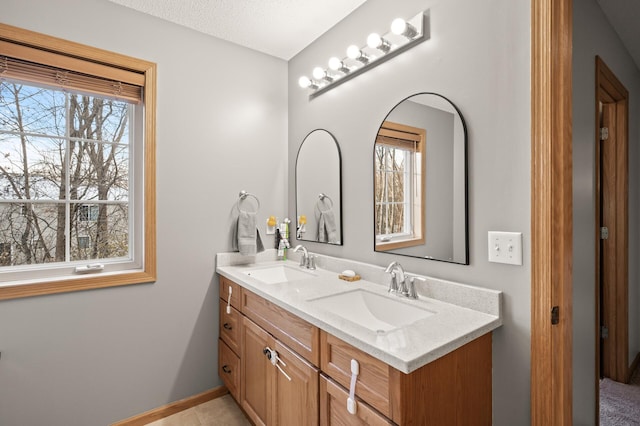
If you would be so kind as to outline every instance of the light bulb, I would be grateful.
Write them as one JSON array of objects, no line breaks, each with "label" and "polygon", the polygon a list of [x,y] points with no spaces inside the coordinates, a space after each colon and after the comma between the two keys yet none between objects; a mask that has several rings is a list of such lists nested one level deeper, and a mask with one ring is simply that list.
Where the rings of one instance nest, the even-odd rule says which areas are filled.
[{"label": "light bulb", "polygon": [[328,74],[325,69],[324,69],[320,67],[315,67],[312,72],[313,76],[316,80],[323,80],[329,83],[333,82],[333,77],[329,75]]},{"label": "light bulb", "polygon": [[328,62],[329,68],[335,71],[340,70],[341,67],[342,69],[343,64],[341,60],[340,59],[336,57],[331,57]]},{"label": "light bulb", "polygon": [[330,69],[336,71],[342,72],[342,73],[346,74],[350,72],[350,69],[346,67],[342,61],[339,58],[335,57],[331,57],[328,63]]},{"label": "light bulb", "polygon": [[410,39],[415,37],[418,33],[415,27],[409,24],[402,18],[397,18],[392,22],[391,27],[391,32],[397,35],[401,35],[406,37]]},{"label": "light bulb", "polygon": [[366,64],[369,62],[369,58],[361,51],[359,47],[355,45],[352,45],[348,47],[347,52],[347,56],[351,59],[356,60],[364,64]]},{"label": "light bulb", "polygon": [[370,48],[377,49],[385,53],[389,52],[390,48],[389,42],[376,33],[371,33],[367,39],[367,44]]},{"label": "light bulb", "polygon": [[378,48],[382,43],[382,39],[380,35],[376,33],[372,33],[368,36],[367,41],[367,45],[371,48]]},{"label": "light bulb", "polygon": [[323,79],[326,75],[326,71],[320,67],[317,67],[313,69],[312,74],[315,79],[319,80]]},{"label": "light bulb", "polygon": [[312,80],[305,76],[303,76],[299,78],[298,82],[300,87],[302,88],[306,88],[317,89],[318,85],[313,82]]},{"label": "light bulb", "polygon": [[300,87],[303,88],[307,88],[312,84],[311,80],[307,77],[305,76],[301,76],[298,81]]},{"label": "light bulb", "polygon": [[359,47],[355,45],[352,45],[348,47],[347,52],[347,56],[352,59],[357,59],[361,57],[362,53]]}]

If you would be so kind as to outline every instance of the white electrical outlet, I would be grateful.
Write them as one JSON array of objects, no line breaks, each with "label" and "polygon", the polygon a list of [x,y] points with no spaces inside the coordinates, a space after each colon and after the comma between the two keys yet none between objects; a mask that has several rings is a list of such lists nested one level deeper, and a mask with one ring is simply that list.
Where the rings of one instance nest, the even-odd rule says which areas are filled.
[{"label": "white electrical outlet", "polygon": [[522,233],[518,232],[506,232],[488,231],[488,259],[490,262],[503,263],[517,265],[522,265]]}]

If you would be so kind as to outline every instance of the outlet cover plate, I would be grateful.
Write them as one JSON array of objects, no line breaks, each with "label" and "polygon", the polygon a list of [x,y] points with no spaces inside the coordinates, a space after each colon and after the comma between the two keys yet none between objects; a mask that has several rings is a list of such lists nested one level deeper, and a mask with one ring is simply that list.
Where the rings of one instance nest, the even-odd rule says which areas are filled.
[{"label": "outlet cover plate", "polygon": [[488,231],[488,258],[489,262],[502,263],[516,265],[522,265],[522,233],[518,232],[510,232]]}]

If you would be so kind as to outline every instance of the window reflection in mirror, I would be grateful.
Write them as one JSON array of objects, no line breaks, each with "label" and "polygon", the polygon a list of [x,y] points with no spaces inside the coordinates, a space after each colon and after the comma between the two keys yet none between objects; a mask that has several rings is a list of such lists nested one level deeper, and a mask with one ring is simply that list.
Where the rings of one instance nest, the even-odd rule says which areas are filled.
[{"label": "window reflection in mirror", "polygon": [[389,112],[379,129],[374,145],[374,213],[375,251],[462,264],[468,264],[467,172],[467,140],[465,123],[457,107],[444,97],[433,93],[422,93],[405,98]]},{"label": "window reflection in mirror", "polygon": [[426,130],[401,124],[385,121],[378,132],[375,147],[375,209],[376,249],[382,251],[403,247],[409,247],[423,245],[425,241],[424,229],[425,223],[423,177],[425,173],[425,148]]},{"label": "window reflection in mirror", "polygon": [[308,241],[342,245],[341,182],[341,156],[339,146],[332,134],[323,129],[316,129],[308,134],[303,141],[299,149],[296,161],[296,239],[300,241]]}]

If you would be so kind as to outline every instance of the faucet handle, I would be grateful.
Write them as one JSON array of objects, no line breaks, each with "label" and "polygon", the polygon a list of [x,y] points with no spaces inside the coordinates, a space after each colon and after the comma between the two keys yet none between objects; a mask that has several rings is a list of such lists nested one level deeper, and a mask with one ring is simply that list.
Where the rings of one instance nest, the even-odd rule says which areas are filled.
[{"label": "faucet handle", "polygon": [[390,293],[394,293],[398,292],[398,284],[396,274],[395,272],[390,272],[391,278],[388,291]]},{"label": "faucet handle", "polygon": [[418,296],[417,292],[415,288],[415,280],[422,281],[420,282],[425,282],[425,280],[421,278],[415,277],[410,277],[409,285],[408,288],[407,297],[415,299],[418,299]]},{"label": "faucet handle", "polygon": [[407,282],[406,282],[408,277],[406,275],[405,278],[402,282],[402,279],[398,284],[398,292],[402,295],[408,297],[409,293],[409,291],[407,287]]},{"label": "faucet handle", "polygon": [[315,270],[316,268],[316,261],[315,263],[316,258],[315,255],[309,254],[307,260],[307,268],[310,269]]}]

